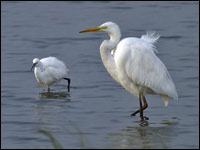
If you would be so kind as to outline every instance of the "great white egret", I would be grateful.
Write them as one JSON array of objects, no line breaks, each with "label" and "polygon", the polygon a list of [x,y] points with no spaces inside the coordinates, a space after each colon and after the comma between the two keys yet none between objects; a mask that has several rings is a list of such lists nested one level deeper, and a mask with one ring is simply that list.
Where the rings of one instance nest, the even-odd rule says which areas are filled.
[{"label": "great white egret", "polygon": [[68,93],[70,90],[70,78],[66,78],[66,77],[69,72],[69,71],[63,62],[54,57],[48,57],[46,58],[42,58],[40,61],[38,58],[34,58],[33,61],[33,65],[31,69],[31,71],[34,67],[34,72],[36,79],[40,86],[46,86],[48,89],[48,93],[50,90],[50,86],[54,83],[59,81],[63,79],[68,80]]},{"label": "great white egret", "polygon": [[[113,22],[107,22],[99,26],[80,31],[80,33],[98,31],[102,31],[108,34],[110,38],[109,40],[104,40],[100,47],[100,53],[102,61],[109,74],[128,91],[134,95],[139,97],[139,101],[140,109],[130,115],[133,116],[140,112],[140,116],[141,120],[147,120],[148,118],[143,115],[143,110],[148,107],[145,97],[146,94],[153,94],[160,95],[164,102],[165,106],[169,105],[168,104],[168,98],[173,99],[178,99],[178,95],[174,84],[165,66],[161,61],[155,54],[157,51],[154,44],[160,37],[154,33],[148,33],[140,38],[132,37],[125,38],[120,41],[121,34],[119,26]],[[142,98],[144,103],[142,106]]]}]

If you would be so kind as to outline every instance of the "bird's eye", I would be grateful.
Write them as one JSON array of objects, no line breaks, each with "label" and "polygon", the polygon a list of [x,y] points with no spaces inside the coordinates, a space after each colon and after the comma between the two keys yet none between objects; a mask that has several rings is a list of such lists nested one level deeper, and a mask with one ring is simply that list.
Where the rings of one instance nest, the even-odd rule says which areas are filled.
[{"label": "bird's eye", "polygon": [[102,26],[101,29],[107,29],[109,27],[105,26]]}]

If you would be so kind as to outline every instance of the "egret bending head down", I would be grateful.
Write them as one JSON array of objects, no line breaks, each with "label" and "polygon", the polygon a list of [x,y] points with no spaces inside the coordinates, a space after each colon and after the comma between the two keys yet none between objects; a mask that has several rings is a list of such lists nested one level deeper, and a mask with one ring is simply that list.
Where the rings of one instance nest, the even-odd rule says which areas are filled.
[{"label": "egret bending head down", "polygon": [[[134,95],[139,97],[139,102],[140,108],[135,112],[130,115],[134,116],[139,112],[141,120],[148,119],[147,117],[143,116],[143,110],[148,107],[145,97],[146,94],[153,94],[160,95],[164,102],[165,106],[169,105],[168,104],[168,98],[174,99],[178,99],[178,97],[175,86],[168,72],[166,66],[162,62],[155,54],[157,51],[154,44],[160,37],[154,33],[148,33],[140,38],[132,37],[125,38],[120,41],[121,34],[119,26],[113,22],[107,22],[99,26],[87,29],[79,32],[82,33],[87,32],[102,31],[108,34],[111,40],[104,40],[100,47],[100,54],[104,65],[110,75],[128,91]],[[142,98],[143,100],[143,106],[142,103]]]},{"label": "egret bending head down", "polygon": [[31,71],[34,67],[34,72],[36,79],[38,82],[40,86],[45,86],[49,89],[47,90],[50,91],[50,86],[54,83],[59,81],[63,79],[68,80],[68,91],[70,91],[70,78],[66,78],[67,75],[69,71],[63,62],[54,57],[48,57],[40,60],[38,58],[34,58],[33,61],[33,65],[31,69]]}]

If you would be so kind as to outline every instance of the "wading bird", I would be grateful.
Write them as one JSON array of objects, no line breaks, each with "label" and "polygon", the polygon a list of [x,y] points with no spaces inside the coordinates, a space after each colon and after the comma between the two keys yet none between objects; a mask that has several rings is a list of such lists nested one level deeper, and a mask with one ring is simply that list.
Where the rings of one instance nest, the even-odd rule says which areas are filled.
[{"label": "wading bird", "polygon": [[48,88],[48,92],[50,92],[50,87],[52,84],[61,80],[64,79],[68,81],[68,93],[70,90],[70,78],[66,78],[66,77],[69,72],[69,71],[63,62],[54,57],[48,57],[46,58],[42,58],[40,61],[38,58],[34,58],[33,61],[33,65],[31,69],[31,71],[34,67],[34,72],[36,79],[40,86],[46,86]]},{"label": "wading bird", "polygon": [[[141,120],[148,120],[148,118],[143,115],[143,110],[147,108],[148,106],[145,96],[147,94],[153,94],[160,95],[164,102],[165,106],[169,105],[168,104],[168,99],[178,99],[178,95],[174,84],[168,72],[166,66],[162,62],[155,54],[157,51],[154,44],[160,37],[154,33],[148,33],[140,38],[132,37],[125,38],[120,41],[121,34],[119,26],[115,23],[111,22],[107,22],[99,26],[87,29],[79,32],[82,33],[87,32],[100,31],[104,32],[108,34],[110,38],[109,40],[104,40],[100,46],[100,53],[102,61],[109,74],[128,91],[139,98],[139,103],[140,109],[130,115],[134,116],[139,112]],[[142,98],[143,100],[143,106],[142,103]]]}]

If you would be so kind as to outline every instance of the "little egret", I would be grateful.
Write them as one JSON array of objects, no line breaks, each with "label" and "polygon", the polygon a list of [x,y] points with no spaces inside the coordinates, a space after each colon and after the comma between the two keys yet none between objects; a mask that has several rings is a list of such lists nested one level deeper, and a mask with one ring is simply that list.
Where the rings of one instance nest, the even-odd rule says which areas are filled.
[{"label": "little egret", "polygon": [[54,57],[48,57],[46,58],[42,58],[40,61],[38,58],[34,58],[33,61],[33,65],[31,69],[31,71],[34,67],[34,72],[36,79],[40,86],[46,86],[48,89],[48,93],[50,90],[50,86],[54,83],[59,81],[63,79],[68,80],[68,93],[70,90],[70,78],[66,78],[66,77],[69,72],[69,71],[63,62]]},{"label": "little egret", "polygon": [[[132,37],[125,38],[120,41],[121,34],[120,29],[118,25],[112,22],[107,22],[99,26],[80,31],[80,33],[98,31],[102,31],[108,34],[110,38],[109,40],[104,40],[100,47],[100,53],[102,61],[109,74],[128,91],[139,98],[140,109],[130,115],[134,116],[139,112],[141,120],[148,120],[148,118],[143,115],[143,110],[147,108],[148,106],[145,96],[147,94],[153,94],[160,95],[164,102],[165,106],[169,105],[168,104],[168,98],[173,99],[178,99],[178,95],[174,84],[165,66],[161,61],[155,54],[157,51],[154,44],[160,37],[154,33],[148,33],[140,38]],[[142,98],[143,100],[143,106],[142,103]]]}]

